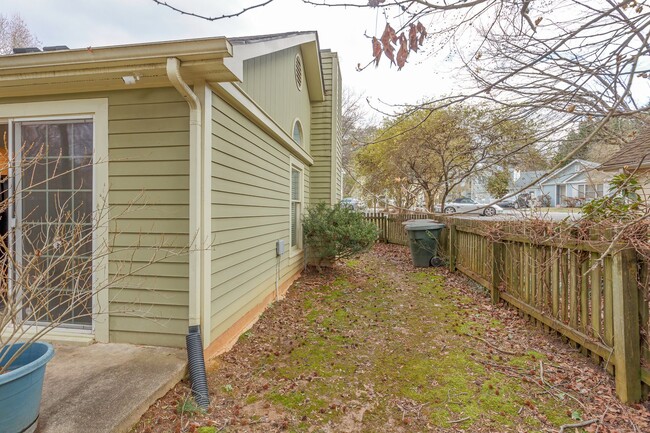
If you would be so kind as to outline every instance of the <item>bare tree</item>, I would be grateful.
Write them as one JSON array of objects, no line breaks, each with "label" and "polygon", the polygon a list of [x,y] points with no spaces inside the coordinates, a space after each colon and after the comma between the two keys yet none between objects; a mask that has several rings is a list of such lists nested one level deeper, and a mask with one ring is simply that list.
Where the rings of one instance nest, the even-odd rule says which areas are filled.
[{"label": "bare tree", "polygon": [[342,163],[345,174],[344,189],[344,196],[351,196],[361,186],[356,177],[353,161],[353,156],[360,146],[370,141],[372,136],[377,128],[369,118],[366,109],[364,95],[359,94],[348,88],[344,88],[342,102],[342,113],[340,126],[342,137]]},{"label": "bare tree", "polygon": [[[398,58],[405,62],[413,56],[433,55],[437,52],[450,52],[474,84],[470,91],[431,102],[430,108],[440,108],[441,102],[449,104],[470,99],[484,100],[518,111],[519,115],[543,119],[549,127],[543,139],[588,116],[600,121],[606,117],[627,116],[646,110],[637,100],[632,90],[637,80],[646,80],[650,72],[642,57],[648,54],[650,31],[650,8],[645,1],[629,0],[595,0],[587,2],[580,0],[555,0],[543,1],[515,0],[301,0],[305,3],[326,7],[357,8],[378,8],[386,18],[387,25],[381,35],[368,36],[374,40],[369,48],[369,64],[378,64],[381,57],[402,66]],[[177,11],[212,20],[237,16],[251,9],[268,5],[271,1],[253,1],[249,7],[212,17],[153,0]]]},{"label": "bare tree", "polygon": [[[641,124],[647,124],[648,105],[644,103],[645,93],[637,91],[640,87],[649,85],[650,71],[650,5],[647,0],[545,0],[301,0],[305,3],[325,7],[354,8],[368,8],[380,11],[386,22],[382,34],[364,35],[373,41],[368,46],[368,65],[374,64],[380,67],[396,64],[400,67],[412,58],[434,57],[439,53],[456,61],[457,69],[455,76],[469,79],[464,91],[425,102],[391,108],[403,115],[407,111],[436,110],[467,101],[479,101],[496,109],[507,110],[511,119],[525,119],[536,124],[537,137],[528,144],[549,153],[568,131],[587,119],[593,123],[593,128],[540,177],[525,188],[545,179],[554,171],[576,156],[616,118],[639,117]],[[623,145],[630,134],[619,135]],[[268,2],[253,2],[259,8]],[[390,140],[408,131],[398,131]]]},{"label": "bare tree", "polygon": [[31,47],[35,47],[40,45],[40,41],[31,32],[22,18],[18,15],[14,15],[10,18],[0,13],[0,55],[10,54],[14,48]]},{"label": "bare tree", "polygon": [[463,184],[480,175],[484,176],[509,165],[513,157],[529,148],[529,141],[534,139],[534,128],[526,122],[512,120],[499,116],[498,112],[467,104],[439,109],[432,113],[425,109],[412,111],[389,122],[380,130],[374,142],[363,148],[356,157],[359,170],[369,184],[382,186],[387,189],[395,184],[394,180],[399,178],[399,183],[408,185],[414,194],[422,193],[431,212],[438,203],[443,210],[450,194],[456,193]]}]

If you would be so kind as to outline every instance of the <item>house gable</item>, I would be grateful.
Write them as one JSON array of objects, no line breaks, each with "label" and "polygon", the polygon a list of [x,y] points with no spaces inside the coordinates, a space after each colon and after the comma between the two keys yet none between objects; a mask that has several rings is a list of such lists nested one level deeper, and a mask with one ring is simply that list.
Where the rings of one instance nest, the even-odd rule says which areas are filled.
[{"label": "house gable", "polygon": [[[517,191],[521,190],[525,188],[532,183],[544,175],[545,171],[528,171],[524,172],[520,172],[518,178],[514,182],[511,189],[513,191]],[[539,185],[534,185],[527,189],[534,189],[539,188]]]},{"label": "house gable", "polygon": [[229,42],[233,44],[234,48],[233,57],[224,60],[224,64],[238,77],[239,81],[244,81],[244,63],[248,60],[264,56],[294,47],[300,47],[304,63],[305,74],[307,79],[307,88],[311,101],[323,101],[325,97],[325,89],[321,67],[320,48],[316,31],[308,31],[247,37],[229,38]]},{"label": "house gable", "polygon": [[611,174],[605,172],[595,168],[585,168],[565,180],[565,183],[570,184],[594,184],[607,183],[611,177]]},{"label": "house gable", "polygon": [[576,159],[552,173],[545,181],[541,182],[541,185],[546,186],[565,183],[572,178],[578,173],[587,169],[594,169],[599,164],[589,161]]},{"label": "house gable", "polygon": [[[300,46],[295,46],[286,49],[250,59],[244,61],[244,74],[241,88],[292,138],[295,122],[300,122],[304,139],[302,145],[308,152],[310,146],[311,102],[306,83],[301,82],[309,80],[303,70],[296,72],[295,65],[297,61],[304,65],[304,59]],[[297,85],[296,73],[300,74],[301,88]]]}]

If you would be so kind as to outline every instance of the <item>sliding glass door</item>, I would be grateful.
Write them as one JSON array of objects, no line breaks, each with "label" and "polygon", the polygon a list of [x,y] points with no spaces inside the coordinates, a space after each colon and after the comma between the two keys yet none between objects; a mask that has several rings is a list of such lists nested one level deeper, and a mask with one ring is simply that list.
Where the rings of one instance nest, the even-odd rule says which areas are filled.
[{"label": "sliding glass door", "polygon": [[10,210],[14,223],[15,268],[11,274],[11,289],[21,292],[23,321],[87,329],[92,327],[93,174],[93,124],[91,119],[74,119],[70,120],[18,121],[13,123],[12,158],[15,162],[11,194]]}]

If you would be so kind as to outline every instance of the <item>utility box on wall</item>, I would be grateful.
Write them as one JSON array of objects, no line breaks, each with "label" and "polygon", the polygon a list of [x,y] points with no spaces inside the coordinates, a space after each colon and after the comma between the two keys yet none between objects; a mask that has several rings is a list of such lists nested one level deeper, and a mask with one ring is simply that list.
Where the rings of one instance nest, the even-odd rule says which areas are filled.
[{"label": "utility box on wall", "polygon": [[277,256],[281,256],[285,251],[285,242],[283,239],[276,241],[276,254]]}]

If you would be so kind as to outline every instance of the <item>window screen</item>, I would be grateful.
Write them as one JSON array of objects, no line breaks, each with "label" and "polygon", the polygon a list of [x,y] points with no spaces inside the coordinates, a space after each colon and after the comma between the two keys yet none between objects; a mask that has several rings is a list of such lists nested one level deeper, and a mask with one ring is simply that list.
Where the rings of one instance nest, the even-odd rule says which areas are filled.
[{"label": "window screen", "polygon": [[67,326],[88,327],[92,324],[92,238],[93,214],[93,121],[75,120],[73,121],[27,122],[16,123],[14,146],[19,163],[15,178],[17,229],[17,253],[20,258],[19,273],[28,274],[18,278],[28,282],[20,290],[29,291],[23,310],[26,320],[38,322],[61,322]]}]

